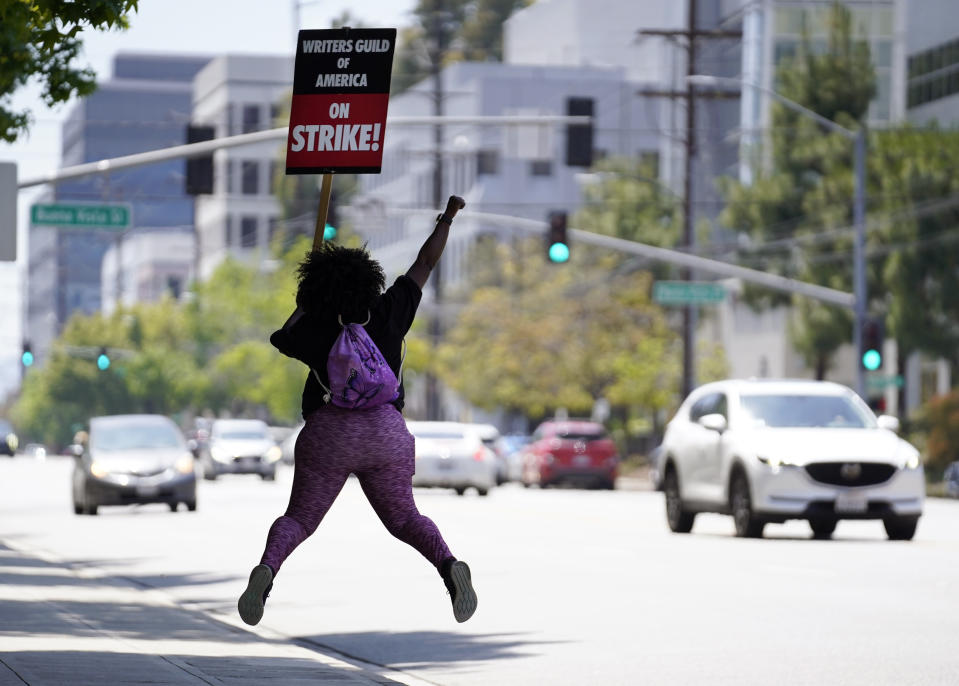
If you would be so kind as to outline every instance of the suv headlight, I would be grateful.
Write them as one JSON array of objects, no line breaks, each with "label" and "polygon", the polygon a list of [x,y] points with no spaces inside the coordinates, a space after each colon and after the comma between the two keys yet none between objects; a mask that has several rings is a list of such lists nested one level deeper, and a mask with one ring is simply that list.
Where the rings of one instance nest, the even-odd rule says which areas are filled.
[{"label": "suv headlight", "polygon": [[273,446],[267,450],[264,456],[268,462],[274,462],[280,459],[282,455],[281,449],[277,446]]}]

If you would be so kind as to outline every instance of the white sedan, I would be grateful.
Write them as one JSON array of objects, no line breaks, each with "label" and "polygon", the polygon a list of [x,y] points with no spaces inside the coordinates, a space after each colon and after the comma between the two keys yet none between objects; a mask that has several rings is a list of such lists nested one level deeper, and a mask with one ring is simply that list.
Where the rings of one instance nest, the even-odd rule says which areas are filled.
[{"label": "white sedan", "polygon": [[890,416],[875,417],[866,404],[847,387],[827,382],[801,381],[731,380],[704,385],[691,393],[667,427],[660,455],[668,524],[674,533],[690,532],[697,512],[732,514],[738,536],[761,537],[765,523],[780,523],[790,519],[807,519],[816,537],[830,538],[839,519],[881,519],[890,540],[912,539],[924,506],[925,482],[919,451],[896,435],[899,420]]},{"label": "white sedan", "polygon": [[453,422],[430,422],[408,421],[406,426],[415,439],[415,471],[412,485],[419,487],[441,487],[454,489],[461,496],[469,488],[473,488],[483,497],[496,485],[497,466],[495,454],[485,445],[476,431],[471,426]]}]

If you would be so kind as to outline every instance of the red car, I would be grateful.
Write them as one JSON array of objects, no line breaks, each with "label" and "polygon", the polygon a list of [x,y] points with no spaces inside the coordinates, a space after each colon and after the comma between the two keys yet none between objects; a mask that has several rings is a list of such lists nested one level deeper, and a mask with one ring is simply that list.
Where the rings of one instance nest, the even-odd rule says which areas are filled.
[{"label": "red car", "polygon": [[523,474],[522,479],[524,486],[538,484],[543,487],[563,482],[601,488],[613,489],[618,472],[619,459],[616,447],[601,424],[584,420],[548,421],[541,424],[533,434],[533,442],[526,447],[523,458]]}]

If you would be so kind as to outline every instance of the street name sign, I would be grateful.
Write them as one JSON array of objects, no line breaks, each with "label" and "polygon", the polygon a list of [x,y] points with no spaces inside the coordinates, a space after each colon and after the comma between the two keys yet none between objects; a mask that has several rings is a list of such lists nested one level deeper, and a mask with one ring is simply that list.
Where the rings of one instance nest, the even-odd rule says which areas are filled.
[{"label": "street name sign", "polygon": [[904,384],[904,377],[901,375],[887,375],[875,374],[866,376],[866,385],[869,390],[883,390],[890,387],[902,388]]},{"label": "street name sign", "polygon": [[379,173],[381,169],[393,58],[397,29],[361,29],[343,28],[326,30],[301,30],[298,35],[290,119],[286,153],[286,174]]},{"label": "street name sign", "polygon": [[716,304],[725,300],[727,291],[722,284],[711,282],[661,281],[655,281],[653,289],[653,301],[661,305],[705,305]]},{"label": "street name sign", "polygon": [[127,204],[58,204],[35,204],[31,206],[31,223],[35,225],[56,226],[70,228],[83,228],[116,230],[121,231],[129,229],[131,225],[131,207]]}]

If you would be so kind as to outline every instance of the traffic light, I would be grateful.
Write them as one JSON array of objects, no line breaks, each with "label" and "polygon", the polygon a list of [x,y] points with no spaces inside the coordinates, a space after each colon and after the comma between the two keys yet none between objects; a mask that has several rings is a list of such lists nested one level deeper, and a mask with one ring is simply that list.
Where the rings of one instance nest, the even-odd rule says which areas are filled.
[{"label": "traffic light", "polygon": [[96,361],[98,369],[104,371],[108,369],[111,365],[111,361],[106,347],[101,347]]},{"label": "traffic light", "polygon": [[546,239],[547,258],[554,263],[563,263],[569,260],[570,252],[567,236],[567,213],[564,211],[554,211],[549,214],[549,218]]},{"label": "traffic light", "polygon": [[884,326],[881,318],[868,318],[864,321],[861,336],[860,362],[864,370],[875,371],[881,369],[883,362],[882,353],[884,337]]},{"label": "traffic light", "polygon": [[29,367],[33,365],[35,360],[34,355],[32,351],[31,345],[29,341],[25,341],[23,344],[21,359],[22,363],[24,367]]},{"label": "traffic light", "polygon": [[[185,192],[189,195],[212,194],[214,181],[213,158],[212,152],[207,155],[186,159]],[[215,128],[211,126],[191,125],[187,126],[186,143],[195,143],[215,139]]]},{"label": "traffic light", "polygon": [[337,228],[326,222],[324,230],[323,239],[329,241],[334,240],[337,234]]}]

